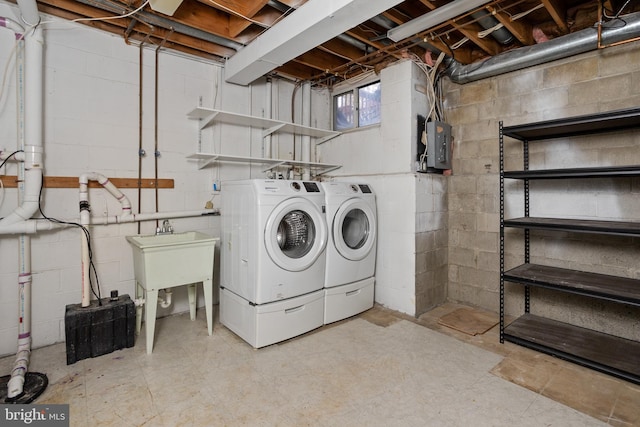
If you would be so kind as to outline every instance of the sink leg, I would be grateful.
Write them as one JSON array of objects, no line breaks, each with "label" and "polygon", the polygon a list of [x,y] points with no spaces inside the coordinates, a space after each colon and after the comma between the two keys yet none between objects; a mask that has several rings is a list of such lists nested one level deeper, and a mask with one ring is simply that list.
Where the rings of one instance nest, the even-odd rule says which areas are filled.
[{"label": "sink leg", "polygon": [[188,294],[190,314],[190,318],[193,322],[196,318],[196,309],[197,305],[196,296],[197,285],[198,284],[194,283],[188,285]]},{"label": "sink leg", "polygon": [[[143,307],[142,305],[138,305],[137,307],[136,305],[136,335],[139,335],[141,330],[142,318],[142,313]],[[136,300],[137,300],[144,297],[144,290],[142,286],[136,280],[136,287],[135,296]]]},{"label": "sink leg", "polygon": [[208,334],[212,336],[212,325],[213,327],[212,317],[213,303],[212,305],[213,295],[213,282],[211,278],[203,280],[204,295],[205,299],[205,305],[207,322]]},{"label": "sink leg", "polygon": [[158,296],[158,289],[152,290],[147,290],[146,294],[145,309],[145,319],[146,341],[146,350],[147,354],[151,354],[153,349],[156,317]]}]

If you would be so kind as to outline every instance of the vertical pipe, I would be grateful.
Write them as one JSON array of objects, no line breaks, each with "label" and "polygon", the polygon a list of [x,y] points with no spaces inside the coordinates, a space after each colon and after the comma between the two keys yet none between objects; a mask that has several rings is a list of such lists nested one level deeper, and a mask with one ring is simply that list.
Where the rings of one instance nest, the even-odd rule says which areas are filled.
[{"label": "vertical pipe", "polygon": [[[302,126],[310,126],[311,122],[311,86],[310,82],[305,82],[302,86]],[[310,162],[311,156],[311,140],[310,136],[306,135],[301,137],[301,161]],[[302,178],[304,180],[310,180],[310,170],[307,166],[304,170]]]},{"label": "vertical pipe", "polygon": [[[83,232],[81,234],[81,289],[81,307],[87,307],[90,305],[90,266],[89,243],[87,234]],[[84,174],[79,177],[79,196],[80,224],[84,227],[88,227],[90,223],[90,207],[88,201],[88,177]]]},{"label": "vertical pipe", "polygon": [[[19,396],[23,393],[24,378],[28,369],[31,343],[31,318],[30,314],[31,298],[31,281],[30,237],[24,234],[19,236],[18,243],[18,260],[19,264],[18,279],[18,334],[16,358],[11,374],[11,378],[8,384],[7,395],[11,399]],[[21,34],[16,51],[16,76],[17,84],[16,91],[18,112],[17,123],[18,148],[23,151],[25,147],[25,108],[24,75],[25,71],[24,40]],[[18,167],[18,204],[22,205],[24,198],[25,187],[24,182],[25,177],[24,168],[24,162],[19,162]]]},{"label": "vertical pipe", "polygon": [[[141,213],[142,175],[143,137],[143,48],[144,44],[148,38],[148,34],[142,41],[139,46],[139,133],[138,162],[138,213]],[[138,221],[137,228],[137,233],[141,234],[141,223]]]},{"label": "vertical pipe", "polygon": [[[155,177],[154,181],[155,203],[155,212],[159,212],[158,187],[158,161],[160,154],[158,150],[158,108],[159,104],[158,99],[158,90],[159,86],[158,79],[159,73],[158,68],[160,43],[155,50],[155,61],[154,66],[155,70],[154,81],[154,171]],[[156,230],[159,225],[159,220],[156,220]]]},{"label": "vertical pipe", "polygon": [[[265,118],[270,119],[272,118],[272,79],[269,77],[267,77],[265,88]],[[272,147],[272,135],[270,134],[264,138],[263,145],[263,157],[268,158],[272,158],[271,145]]]}]

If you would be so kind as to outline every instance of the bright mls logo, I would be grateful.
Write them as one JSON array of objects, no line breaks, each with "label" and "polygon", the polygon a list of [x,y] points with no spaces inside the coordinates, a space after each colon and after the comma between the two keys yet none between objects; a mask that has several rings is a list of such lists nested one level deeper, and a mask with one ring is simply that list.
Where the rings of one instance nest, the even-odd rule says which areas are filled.
[{"label": "bright mls logo", "polygon": [[0,425],[5,426],[23,426],[25,425],[55,427],[69,426],[69,404],[57,404],[55,405],[0,405],[1,408]]}]

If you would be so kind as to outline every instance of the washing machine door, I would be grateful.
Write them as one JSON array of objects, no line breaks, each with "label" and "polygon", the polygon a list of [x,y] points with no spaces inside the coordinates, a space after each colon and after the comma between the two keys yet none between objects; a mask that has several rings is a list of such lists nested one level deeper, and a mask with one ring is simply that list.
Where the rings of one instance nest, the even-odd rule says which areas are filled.
[{"label": "washing machine door", "polygon": [[349,260],[356,261],[361,260],[370,253],[375,244],[376,238],[376,221],[375,214],[370,205],[361,199],[354,198],[348,200],[342,204],[335,214],[332,225],[332,238],[337,251],[345,258]]},{"label": "washing machine door", "polygon": [[290,271],[301,271],[310,267],[324,251],[327,240],[327,227],[324,216],[318,207],[308,200],[296,197],[288,199],[277,205],[268,219],[265,229],[265,244],[267,252],[273,262],[281,268]]}]

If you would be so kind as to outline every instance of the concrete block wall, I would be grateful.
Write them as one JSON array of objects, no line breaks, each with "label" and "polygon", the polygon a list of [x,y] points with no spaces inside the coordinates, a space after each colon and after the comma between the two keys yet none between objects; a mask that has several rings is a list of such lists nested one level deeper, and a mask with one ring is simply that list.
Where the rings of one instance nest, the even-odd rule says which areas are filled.
[{"label": "concrete block wall", "polygon": [[424,313],[445,301],[447,297],[448,269],[448,210],[447,183],[448,177],[436,174],[418,174],[416,178],[416,222],[415,245],[415,263],[416,317]]},{"label": "concrete block wall", "polygon": [[[635,42],[463,85],[446,83],[447,116],[456,131],[453,165],[454,173],[449,183],[449,299],[495,311],[499,311],[499,176],[498,121],[511,125],[640,106],[640,90],[637,84],[640,73],[640,44]],[[593,180],[531,181],[531,216],[559,216],[592,219],[640,221],[639,179],[591,179]],[[640,278],[640,246],[637,239],[543,232],[533,233],[531,262],[629,277]],[[640,131],[543,142],[530,143],[530,169],[591,166],[640,164]],[[640,339],[640,312],[637,308],[542,290],[533,289],[532,312],[634,339]],[[523,216],[522,183],[506,179],[506,217]],[[507,229],[506,269],[523,263],[523,232]],[[522,144],[506,139],[506,170],[523,169]],[[507,284],[506,312],[518,316],[524,308],[521,286]]]}]

